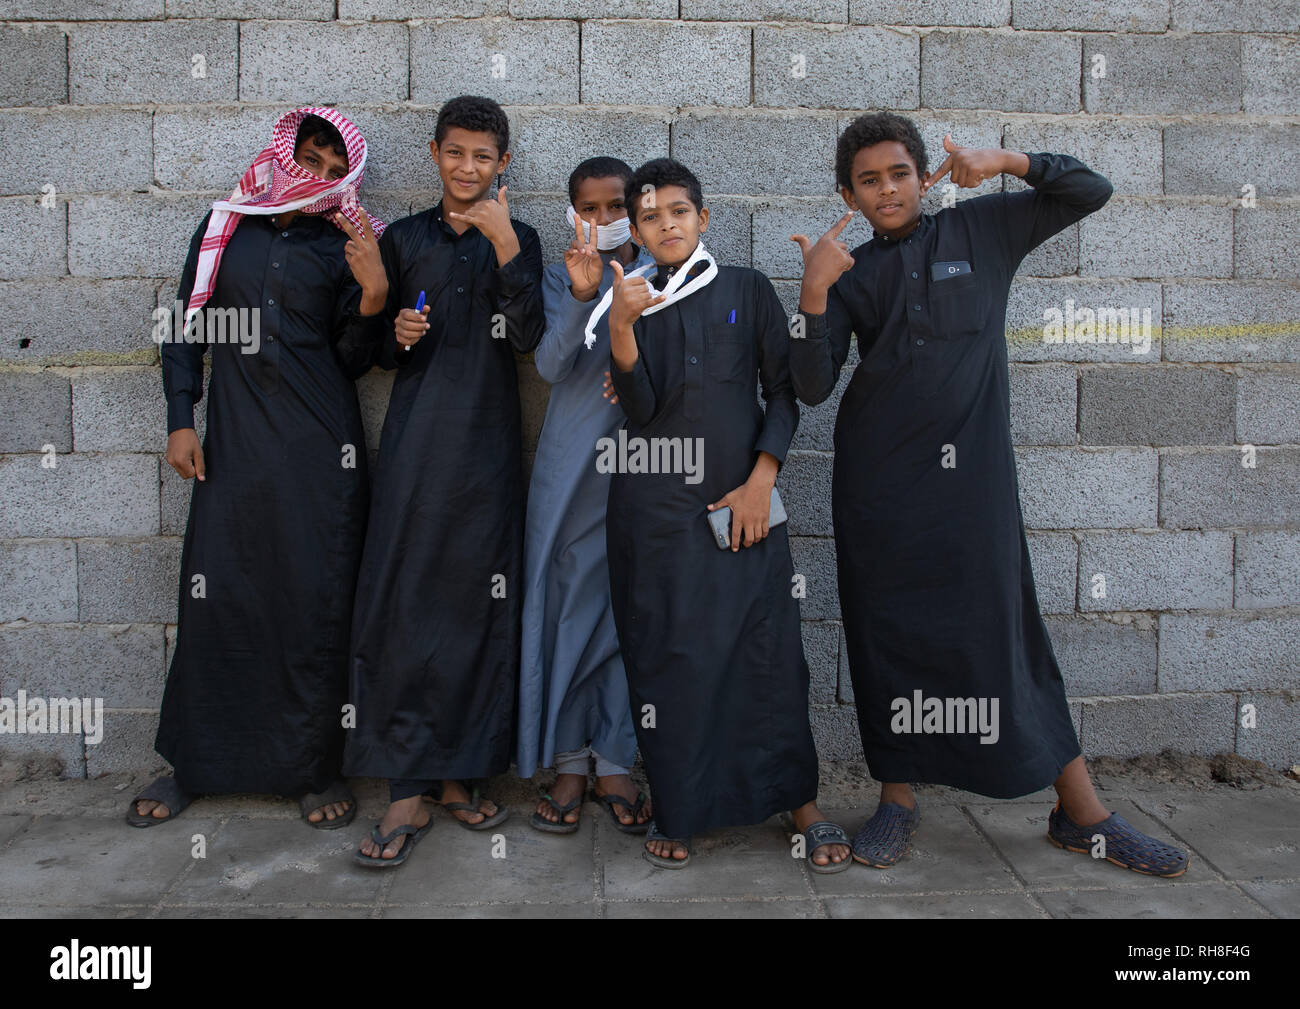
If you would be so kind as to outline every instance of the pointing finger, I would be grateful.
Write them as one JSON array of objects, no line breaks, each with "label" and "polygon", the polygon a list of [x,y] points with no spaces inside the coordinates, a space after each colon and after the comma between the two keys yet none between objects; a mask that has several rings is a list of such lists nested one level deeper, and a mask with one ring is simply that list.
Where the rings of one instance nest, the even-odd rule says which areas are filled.
[{"label": "pointing finger", "polygon": [[850,211],[841,217],[824,236],[833,239],[838,238],[839,235],[853,218],[855,212]]},{"label": "pointing finger", "polygon": [[803,255],[806,258],[811,247],[811,242],[805,235],[800,234],[790,236],[790,240],[798,244]]}]

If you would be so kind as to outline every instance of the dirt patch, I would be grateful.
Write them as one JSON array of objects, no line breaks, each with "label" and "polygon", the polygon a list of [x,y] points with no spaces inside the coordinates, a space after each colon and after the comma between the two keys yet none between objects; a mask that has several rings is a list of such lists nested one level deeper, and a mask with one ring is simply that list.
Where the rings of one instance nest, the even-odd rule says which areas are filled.
[{"label": "dirt patch", "polygon": [[1223,785],[1254,790],[1269,785],[1284,785],[1296,780],[1287,772],[1280,771],[1260,762],[1232,754],[1222,754],[1211,757],[1202,757],[1166,749],[1158,754],[1127,758],[1101,757],[1088,762],[1090,773],[1111,778],[1146,779],[1151,782],[1205,789]]}]

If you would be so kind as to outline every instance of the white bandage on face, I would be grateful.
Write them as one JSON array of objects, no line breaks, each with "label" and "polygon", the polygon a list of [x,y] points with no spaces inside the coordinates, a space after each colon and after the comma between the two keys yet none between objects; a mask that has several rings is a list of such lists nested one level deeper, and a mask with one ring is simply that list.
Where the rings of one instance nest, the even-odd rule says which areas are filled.
[{"label": "white bandage on face", "polygon": [[[630,226],[628,217],[624,217],[608,225],[597,225],[597,248],[601,251],[610,251],[618,248],[630,240]],[[566,209],[566,216],[570,233],[573,233],[578,216],[571,204]],[[590,223],[583,219],[583,232],[586,239],[590,239]]]},{"label": "white bandage on face", "polygon": [[[661,290],[656,290],[652,283],[647,282],[652,296],[667,295],[664,301],[651,305],[642,312],[642,317],[659,311],[707,286],[719,274],[716,262],[700,240],[692,254],[676,271]],[[590,350],[595,344],[595,326],[612,304],[613,290],[612,284],[590,315],[585,327],[585,347]],[[649,264],[625,274],[625,278],[642,276],[655,268],[656,264]],[[703,272],[687,281],[691,269],[700,261],[706,261],[708,265]]]}]

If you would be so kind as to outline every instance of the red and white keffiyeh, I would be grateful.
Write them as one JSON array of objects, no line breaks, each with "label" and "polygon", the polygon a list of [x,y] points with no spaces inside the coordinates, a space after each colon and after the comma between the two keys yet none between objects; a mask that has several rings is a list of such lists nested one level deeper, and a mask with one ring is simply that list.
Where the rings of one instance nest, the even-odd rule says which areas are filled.
[{"label": "red and white keffiyeh", "polygon": [[[323,107],[306,107],[282,115],[273,128],[272,143],[257,156],[228,200],[213,202],[211,217],[201,244],[195,280],[186,315],[203,306],[211,295],[221,256],[243,214],[273,215],[293,210],[319,215],[337,208],[363,234],[357,199],[367,155],[367,143],[354,125],[334,109]],[[294,157],[297,136],[302,120],[311,114],[329,122],[339,130],[347,149],[349,172],[340,180],[322,180],[297,164]],[[387,224],[372,216],[371,223],[376,237],[381,235]]]}]

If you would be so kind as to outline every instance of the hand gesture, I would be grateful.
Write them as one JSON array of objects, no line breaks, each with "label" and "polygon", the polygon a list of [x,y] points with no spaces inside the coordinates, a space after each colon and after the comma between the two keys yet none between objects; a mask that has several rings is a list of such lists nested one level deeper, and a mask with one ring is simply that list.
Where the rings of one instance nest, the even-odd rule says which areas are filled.
[{"label": "hand gesture", "polygon": [[464,221],[477,228],[494,246],[515,238],[510,219],[510,214],[506,196],[507,187],[503,185],[499,188],[496,199],[485,199],[475,202],[463,213],[448,211],[447,216],[457,220]]},{"label": "hand gesture", "polygon": [[603,265],[597,245],[597,224],[593,221],[588,223],[591,238],[583,237],[583,220],[575,215],[575,235],[564,255],[564,263],[570,279],[570,290],[578,301],[589,301],[596,296],[603,273]]},{"label": "hand gesture", "polygon": [[666,295],[652,296],[648,280],[643,276],[625,278],[621,264],[616,259],[611,261],[614,269],[613,296],[610,311],[610,321],[611,333],[615,327],[621,328],[629,326],[648,308],[665,300]]},{"label": "hand gesture", "polygon": [[984,149],[961,147],[953,141],[950,133],[944,137],[943,145],[948,156],[935,172],[920,187],[923,196],[946,175],[950,175],[952,183],[963,188],[975,188],[985,180],[1003,172],[1006,152],[999,148]]},{"label": "hand gesture", "polygon": [[809,290],[824,293],[837,281],[842,274],[853,267],[855,261],[847,249],[847,244],[838,238],[856,212],[852,211],[845,214],[814,244],[803,234],[789,236],[799,245],[804,261],[803,285]]},{"label": "hand gesture", "polygon": [[335,223],[345,231],[349,239],[345,245],[345,256],[351,272],[364,293],[387,292],[387,278],[376,238],[368,214],[358,205],[362,228],[360,232],[344,214],[336,212],[334,217]]}]

